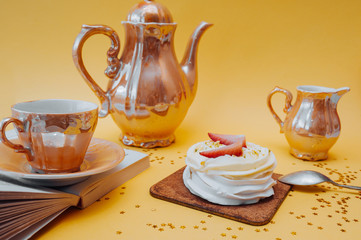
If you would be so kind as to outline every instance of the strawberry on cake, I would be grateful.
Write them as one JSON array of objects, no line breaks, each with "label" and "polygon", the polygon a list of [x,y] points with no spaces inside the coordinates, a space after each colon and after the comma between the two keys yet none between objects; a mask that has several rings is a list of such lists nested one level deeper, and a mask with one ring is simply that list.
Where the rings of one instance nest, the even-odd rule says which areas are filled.
[{"label": "strawberry on cake", "polygon": [[186,162],[187,166],[184,171],[183,176],[184,183],[191,193],[209,201],[210,202],[222,205],[231,205],[252,204],[257,202],[261,199],[274,195],[273,186],[277,182],[271,177],[276,165],[276,160],[274,154],[268,149],[246,141],[245,135],[229,135],[208,133],[211,140],[197,143],[190,147],[187,153]]}]

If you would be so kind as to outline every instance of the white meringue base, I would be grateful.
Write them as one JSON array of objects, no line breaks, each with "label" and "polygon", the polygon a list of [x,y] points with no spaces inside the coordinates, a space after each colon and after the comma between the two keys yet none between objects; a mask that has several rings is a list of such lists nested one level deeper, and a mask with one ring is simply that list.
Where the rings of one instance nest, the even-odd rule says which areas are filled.
[{"label": "white meringue base", "polygon": [[[207,158],[199,154],[200,151],[214,148],[207,142],[203,142],[193,145],[188,151],[186,161],[187,166],[183,174],[183,179],[185,186],[189,189],[191,193],[216,204],[225,205],[236,205],[257,203],[261,199],[272,196],[274,192],[272,187],[277,183],[272,178],[273,171],[276,166],[276,160],[274,154],[266,148],[264,148],[252,143],[247,143],[247,148],[244,148],[244,153],[241,157],[231,156],[227,155],[215,158]],[[217,147],[221,147],[218,143]]]}]

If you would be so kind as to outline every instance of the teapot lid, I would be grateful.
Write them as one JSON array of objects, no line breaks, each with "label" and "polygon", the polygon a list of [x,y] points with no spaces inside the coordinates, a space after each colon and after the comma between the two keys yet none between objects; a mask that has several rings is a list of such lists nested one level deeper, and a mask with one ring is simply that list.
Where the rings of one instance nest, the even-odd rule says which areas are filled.
[{"label": "teapot lid", "polygon": [[131,8],[130,12],[129,12],[127,17],[127,21],[135,23],[172,23],[173,21],[170,11],[164,6],[162,4],[154,2],[153,0],[144,0]]}]

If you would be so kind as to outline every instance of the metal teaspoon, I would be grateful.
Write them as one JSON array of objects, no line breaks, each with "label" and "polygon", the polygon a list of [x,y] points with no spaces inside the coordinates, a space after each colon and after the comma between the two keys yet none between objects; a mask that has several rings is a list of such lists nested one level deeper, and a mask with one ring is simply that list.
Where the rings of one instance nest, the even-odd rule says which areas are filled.
[{"label": "metal teaspoon", "polygon": [[287,174],[283,176],[278,179],[279,181],[287,184],[303,186],[313,185],[325,182],[327,182],[331,183],[336,186],[353,189],[357,190],[361,190],[361,187],[345,185],[339,184],[331,180],[331,179],[324,175],[318,172],[309,170],[305,170],[307,171],[298,171],[293,173]]}]

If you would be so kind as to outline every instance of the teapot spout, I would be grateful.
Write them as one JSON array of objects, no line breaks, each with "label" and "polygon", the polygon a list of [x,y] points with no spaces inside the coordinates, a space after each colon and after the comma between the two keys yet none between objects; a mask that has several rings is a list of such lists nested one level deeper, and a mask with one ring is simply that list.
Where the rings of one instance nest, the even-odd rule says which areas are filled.
[{"label": "teapot spout", "polygon": [[214,24],[207,23],[205,22],[201,22],[201,24],[196,28],[191,37],[189,41],[183,58],[180,65],[182,69],[186,76],[190,89],[190,102],[191,104],[195,96],[197,88],[197,52],[199,41],[201,37],[205,31],[206,30]]}]

